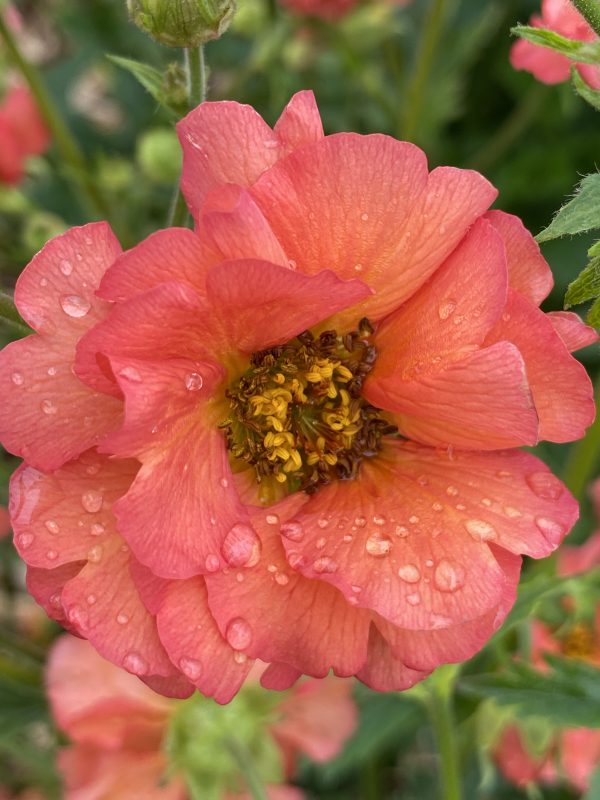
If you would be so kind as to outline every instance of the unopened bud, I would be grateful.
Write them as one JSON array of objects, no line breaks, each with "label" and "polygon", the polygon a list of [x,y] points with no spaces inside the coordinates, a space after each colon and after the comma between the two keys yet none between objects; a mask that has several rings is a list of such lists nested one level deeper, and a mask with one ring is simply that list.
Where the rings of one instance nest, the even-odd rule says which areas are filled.
[{"label": "unopened bud", "polygon": [[229,26],[236,9],[235,0],[127,0],[128,11],[133,22],[157,41],[168,46],[189,48],[198,46],[221,36]]}]

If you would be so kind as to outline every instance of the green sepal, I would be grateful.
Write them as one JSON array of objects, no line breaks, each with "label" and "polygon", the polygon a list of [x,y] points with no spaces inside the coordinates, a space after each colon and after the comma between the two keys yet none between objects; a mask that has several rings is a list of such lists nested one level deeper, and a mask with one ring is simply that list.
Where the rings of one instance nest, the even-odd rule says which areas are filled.
[{"label": "green sepal", "polygon": [[512,33],[536,45],[549,48],[577,62],[595,65],[600,65],[600,42],[584,42],[567,38],[554,31],[537,27],[519,25],[510,29]]}]

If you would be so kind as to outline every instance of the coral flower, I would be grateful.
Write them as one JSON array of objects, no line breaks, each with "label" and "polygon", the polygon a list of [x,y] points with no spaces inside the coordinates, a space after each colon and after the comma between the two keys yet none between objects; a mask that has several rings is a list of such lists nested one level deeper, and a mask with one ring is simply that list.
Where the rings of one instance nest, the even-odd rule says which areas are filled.
[{"label": "coral flower", "polygon": [[[48,664],[47,685],[52,711],[59,728],[69,736],[72,744],[60,752],[59,767],[65,782],[65,800],[78,800],[109,797],[113,800],[153,799],[184,800],[188,796],[181,778],[176,776],[167,782],[164,777],[169,773],[168,757],[162,749],[173,714],[181,715],[185,710],[181,705],[156,694],[130,675],[101,658],[87,642],[64,635],[53,647]],[[357,710],[350,696],[351,683],[329,678],[324,680],[310,680],[300,684],[280,702],[272,714],[273,721],[270,733],[280,745],[281,755],[287,759],[289,776],[296,754],[303,753],[318,761],[327,761],[337,754],[356,726]],[[304,795],[290,786],[270,786],[269,797],[284,800],[296,800]],[[206,741],[204,746],[213,747],[220,744]],[[242,794],[226,795],[241,800]]]},{"label": "coral flower", "polygon": [[[512,46],[510,56],[511,64],[515,69],[529,71],[540,81],[547,84],[556,84],[569,80],[572,63],[568,57],[549,49],[521,39]],[[599,38],[584,18],[569,0],[542,0],[541,16],[535,14],[530,21],[530,25],[551,30],[568,38],[581,41],[593,41]],[[587,64],[576,64],[577,69],[585,81],[594,89],[600,89],[600,72],[596,66]]]},{"label": "coral flower", "polygon": [[197,229],[161,230],[124,254],[105,223],[76,228],[49,242],[22,273],[14,294],[19,311],[37,333],[8,346],[0,357],[0,434],[6,448],[27,460],[11,481],[11,512],[16,546],[28,565],[28,588],[50,615],[93,643],[100,653],[162,691],[184,695],[194,686],[224,703],[234,695],[256,657],[270,664],[261,681],[269,688],[287,688],[300,674],[356,676],[379,691],[410,687],[438,665],[471,657],[499,626],[514,600],[523,553],[538,559],[555,549],[578,516],[576,502],[542,462],[516,448],[545,439],[561,443],[581,436],[595,415],[590,380],[569,351],[596,341],[596,334],[571,313],[545,314],[538,307],[552,286],[552,276],[535,242],[516,217],[488,209],[497,191],[477,172],[444,167],[430,171],[419,147],[381,135],[325,135],[311,92],[296,94],[272,130],[252,108],[232,102],[204,103],[178,125],[185,158],[182,185]]},{"label": "coral flower", "polygon": [[23,178],[25,162],[29,156],[41,154],[48,148],[50,140],[49,134],[35,102],[29,90],[22,86],[14,86],[9,89],[0,105],[0,182],[11,184],[18,184]]},{"label": "coral flower", "polygon": [[[565,729],[552,738],[544,752],[533,754],[528,749],[520,728],[515,725],[505,729],[495,753],[496,762],[504,775],[513,784],[523,786],[535,782],[551,784],[558,782],[563,775],[575,789],[583,792],[588,789],[592,775],[600,762],[600,731],[586,728]],[[543,657],[544,653],[560,653],[585,660],[600,667],[600,604],[596,609],[593,626],[581,621],[574,623],[561,640],[543,623],[535,620],[532,627],[532,661],[542,670],[548,669]],[[560,575],[567,576],[586,572],[600,564],[600,531],[595,531],[582,546],[563,547],[559,552],[557,570]],[[596,481],[590,491],[596,507],[600,498],[600,481]],[[572,598],[564,598],[568,606],[572,605]]]}]

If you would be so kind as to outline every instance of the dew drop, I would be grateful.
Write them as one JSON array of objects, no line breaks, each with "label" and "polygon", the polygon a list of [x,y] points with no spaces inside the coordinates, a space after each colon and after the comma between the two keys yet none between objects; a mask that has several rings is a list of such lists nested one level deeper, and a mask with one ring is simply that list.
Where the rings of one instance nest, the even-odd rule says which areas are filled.
[{"label": "dew drop", "polygon": [[127,366],[118,371],[119,377],[122,377],[133,382],[139,383],[142,379],[139,372],[135,367]]},{"label": "dew drop", "polygon": [[331,558],[327,556],[323,556],[315,560],[313,564],[313,568],[316,573],[321,574],[332,574],[336,572],[338,568],[338,564]]},{"label": "dew drop", "polygon": [[442,592],[447,592],[451,593],[456,591],[464,585],[465,579],[465,571],[460,565],[456,565],[445,559],[441,559],[438,563],[435,569],[433,578],[435,587]]},{"label": "dew drop", "polygon": [[481,503],[486,507],[491,507],[492,503],[492,501],[488,498],[482,498]]},{"label": "dew drop", "polygon": [[541,532],[551,544],[555,545],[559,544],[565,532],[564,526],[552,519],[543,517],[535,517],[535,524]]},{"label": "dew drop", "polygon": [[384,525],[386,521],[385,517],[377,514],[373,516],[372,520],[375,525],[382,526]]},{"label": "dew drop", "polygon": [[78,605],[73,605],[68,611],[67,616],[69,621],[82,630],[84,630],[88,627],[89,620],[87,611]]},{"label": "dew drop", "polygon": [[90,527],[90,531],[91,535],[96,536],[102,535],[105,531],[105,526],[101,523],[93,523]]},{"label": "dew drop", "polygon": [[186,657],[182,657],[179,661],[179,666],[183,674],[192,681],[195,681],[199,679],[203,671],[202,663],[194,659]]},{"label": "dew drop", "polygon": [[297,522],[288,522],[281,525],[280,530],[281,534],[291,541],[299,541],[304,537],[304,532],[301,524]]},{"label": "dew drop", "polygon": [[64,295],[60,297],[60,304],[65,314],[74,318],[80,318],[85,316],[90,311],[91,305],[88,300],[78,295]]},{"label": "dew drop", "polygon": [[61,608],[61,597],[60,593],[53,593],[49,599],[49,602],[52,607],[59,609]]},{"label": "dew drop", "polygon": [[256,565],[260,559],[261,549],[260,541],[253,528],[243,523],[238,523],[230,529],[225,538],[221,547],[221,554],[228,564],[233,567],[250,567]]},{"label": "dew drop", "polygon": [[252,640],[252,631],[249,624],[245,619],[239,617],[233,619],[228,623],[225,636],[228,643],[233,649],[238,651],[245,650],[250,644]]},{"label": "dew drop", "polygon": [[47,415],[53,415],[57,413],[58,408],[55,403],[48,399],[44,399],[40,405],[42,412]]},{"label": "dew drop", "polygon": [[63,259],[60,263],[59,268],[61,273],[65,276],[71,275],[73,271],[73,267],[70,261]]},{"label": "dew drop", "polygon": [[328,521],[326,517],[322,517],[318,519],[317,524],[319,528],[323,529],[328,526]]},{"label": "dew drop", "polygon": [[563,492],[563,487],[560,481],[550,472],[536,472],[526,476],[526,482],[534,493],[542,499],[555,500],[559,498]]},{"label": "dew drop", "polygon": [[442,504],[438,502],[434,502],[432,505],[432,509],[437,512],[439,512],[443,510],[443,506]]},{"label": "dew drop", "polygon": [[275,574],[275,580],[280,586],[284,586],[288,584],[289,582],[289,577],[285,573],[281,573],[279,572]]},{"label": "dew drop", "polygon": [[11,376],[11,379],[13,383],[17,386],[21,386],[24,382],[24,378],[22,374],[18,372],[13,372]]},{"label": "dew drop", "polygon": [[229,482],[227,478],[223,477],[224,478],[221,478],[219,484],[220,482],[221,487],[225,489],[228,488],[229,484]]},{"label": "dew drop", "polygon": [[419,592],[417,592],[407,595],[406,599],[409,604],[409,605],[414,606],[418,605],[421,601],[421,597]]},{"label": "dew drop", "polygon": [[116,618],[117,623],[120,625],[125,625],[129,622],[129,618],[130,619],[128,615],[124,613],[119,613]]},{"label": "dew drop", "polygon": [[48,280],[45,278],[41,278],[39,282],[39,285],[42,287],[46,287],[48,284]]},{"label": "dew drop", "polygon": [[91,464],[87,466],[85,470],[86,474],[91,475],[97,475],[100,470],[100,466],[97,464]]},{"label": "dew drop", "polygon": [[85,511],[89,513],[95,513],[99,511],[103,504],[103,495],[99,492],[94,490],[90,490],[82,494],[81,503]]},{"label": "dew drop", "polygon": [[184,381],[187,391],[198,391],[202,388],[203,384],[203,377],[197,372],[191,372],[186,375]]},{"label": "dew drop", "polygon": [[361,220],[364,222],[368,221],[369,217],[368,213],[362,213],[361,216]]},{"label": "dew drop", "polygon": [[441,320],[446,320],[453,314],[455,310],[457,305],[456,301],[451,300],[447,300],[439,306],[438,310],[438,314]]},{"label": "dew drop", "polygon": [[97,598],[95,594],[91,594],[87,596],[86,601],[90,606],[95,604],[97,602]]},{"label": "dew drop", "polygon": [[213,573],[219,570],[220,564],[220,560],[218,556],[214,554],[208,554],[205,560],[205,567],[208,573]]},{"label": "dew drop", "polygon": [[147,673],[148,667],[147,663],[138,653],[130,652],[125,657],[123,660],[123,667],[130,672],[137,675],[142,675]]},{"label": "dew drop", "polygon": [[505,506],[503,509],[505,515],[510,518],[517,518],[523,516],[520,510],[514,507],[509,506]]},{"label": "dew drop", "polygon": [[409,535],[409,531],[408,530],[405,526],[400,525],[395,527],[395,534],[401,538],[405,538]]},{"label": "dew drop", "polygon": [[420,579],[421,575],[420,571],[416,565],[412,564],[407,564],[398,568],[398,576],[404,581],[408,583],[417,583]]},{"label": "dew drop", "polygon": [[242,583],[244,580],[245,579],[243,573],[237,573],[236,576],[236,580],[238,583]]},{"label": "dew drop", "polygon": [[103,549],[101,545],[96,545],[88,551],[87,556],[88,560],[93,563],[98,563],[101,561],[103,554]]},{"label": "dew drop", "polygon": [[350,534],[346,534],[343,536],[343,540],[345,543],[349,543],[352,542],[353,538],[354,537]]},{"label": "dew drop", "polygon": [[363,266],[362,263],[358,263],[354,265],[354,267],[355,271],[360,272],[363,270]]},{"label": "dew drop", "polygon": [[482,542],[497,539],[497,532],[493,526],[483,520],[475,519],[469,519],[464,522],[464,526],[469,534],[475,539]]},{"label": "dew drop", "polygon": [[368,554],[377,557],[382,557],[387,555],[390,551],[392,547],[392,541],[388,535],[378,532],[372,533],[366,541],[365,548]]},{"label": "dew drop", "polygon": [[33,543],[35,538],[33,534],[28,533],[24,533],[16,536],[16,543],[19,549],[24,550],[30,547]]},{"label": "dew drop", "polygon": [[55,535],[59,533],[60,528],[58,524],[55,520],[46,520],[44,524],[47,529],[50,533]]},{"label": "dew drop", "polygon": [[366,518],[362,516],[360,516],[355,518],[354,523],[358,528],[361,528],[366,526],[367,522]]},{"label": "dew drop", "polygon": [[275,514],[267,514],[265,519],[266,519],[267,524],[272,525],[277,525],[279,522],[279,517]]},{"label": "dew drop", "polygon": [[324,548],[327,542],[326,538],[322,537],[318,538],[320,539],[317,539],[315,544],[316,548],[320,550]]},{"label": "dew drop", "polygon": [[52,377],[53,377],[57,374],[58,370],[56,367],[52,366],[47,369],[47,374]]},{"label": "dew drop", "polygon": [[415,515],[413,515],[409,517],[409,523],[414,524],[418,523],[419,521],[419,517]]},{"label": "dew drop", "polygon": [[459,492],[459,490],[454,486],[450,485],[446,488],[446,492],[448,495],[453,497],[458,496]]},{"label": "dew drop", "polygon": [[305,560],[302,554],[295,551],[290,551],[292,552],[287,553],[287,559],[288,563],[292,569],[298,569],[305,565]]},{"label": "dew drop", "polygon": [[247,659],[248,658],[246,654],[238,651],[235,651],[233,655],[234,660],[237,664],[242,665],[246,663]]},{"label": "dew drop", "polygon": [[58,556],[58,552],[55,550],[48,550],[46,554],[47,559],[51,561],[57,560]]}]

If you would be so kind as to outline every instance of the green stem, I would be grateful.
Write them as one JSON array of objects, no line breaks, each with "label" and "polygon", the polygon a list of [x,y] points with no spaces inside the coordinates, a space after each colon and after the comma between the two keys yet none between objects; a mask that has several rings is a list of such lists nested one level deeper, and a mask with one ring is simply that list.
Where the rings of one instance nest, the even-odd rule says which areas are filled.
[{"label": "green stem", "polygon": [[[563,476],[564,481],[575,497],[579,501],[583,500],[587,489],[600,458],[600,411],[598,411],[594,422],[584,438],[572,446],[567,462]],[[596,408],[600,409],[600,378],[596,380],[595,393]]]},{"label": "green stem", "polygon": [[452,695],[447,692],[437,690],[433,687],[427,702],[431,721],[437,740],[440,758],[441,796],[444,800],[461,800],[462,795],[457,750],[455,742],[456,730],[452,705]]},{"label": "green stem", "polygon": [[[203,45],[196,48],[190,48],[185,50],[185,62],[187,75],[188,95],[188,108],[191,110],[206,100],[207,92],[207,71]],[[189,214],[186,202],[180,190],[180,179],[175,187],[169,213],[168,226],[187,226]]]},{"label": "green stem", "polygon": [[255,768],[251,755],[248,751],[238,740],[231,738],[226,738],[225,744],[233,758],[239,771],[245,780],[248,789],[253,800],[269,800],[261,780]]},{"label": "green stem", "polygon": [[70,167],[69,176],[75,181],[77,189],[83,193],[92,213],[101,217],[108,217],[108,211],[104,199],[90,178],[85,159],[78,145],[56,107],[37,70],[24,58],[12,33],[5,21],[4,17],[0,13],[0,39],[28,85],[64,162]]},{"label": "green stem", "polygon": [[426,87],[433,64],[436,50],[442,31],[446,0],[431,0],[412,76],[407,89],[407,100],[401,127],[401,138],[411,140],[414,136],[418,126],[421,111],[426,94]]},{"label": "green stem", "polygon": [[595,32],[600,36],[600,4],[599,0],[572,0],[574,5],[585,18]]},{"label": "green stem", "polygon": [[0,291],[0,319],[21,335],[27,335],[33,332],[23,320],[16,307],[12,298],[7,294]]}]

